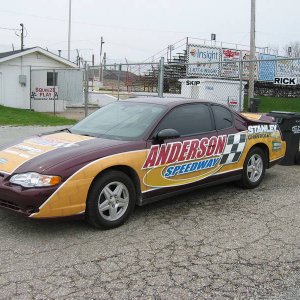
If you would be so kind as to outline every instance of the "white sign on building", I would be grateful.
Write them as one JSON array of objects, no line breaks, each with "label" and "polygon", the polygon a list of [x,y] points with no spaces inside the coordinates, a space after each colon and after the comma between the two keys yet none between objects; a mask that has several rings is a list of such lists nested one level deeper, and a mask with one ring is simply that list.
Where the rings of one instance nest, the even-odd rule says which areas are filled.
[{"label": "white sign on building", "polygon": [[239,76],[239,64],[237,61],[241,60],[241,53],[239,50],[229,49],[222,49],[222,61],[227,63],[222,63],[221,66],[221,77],[230,78],[238,78]]},{"label": "white sign on building", "polygon": [[297,77],[275,77],[274,80],[274,84],[287,85],[297,85]]},{"label": "white sign on building", "polygon": [[187,70],[187,76],[193,75],[206,76],[211,76],[218,77],[220,74],[220,66],[219,62],[221,57],[221,49],[218,48],[202,46],[190,44],[188,47],[188,62],[189,64]]}]

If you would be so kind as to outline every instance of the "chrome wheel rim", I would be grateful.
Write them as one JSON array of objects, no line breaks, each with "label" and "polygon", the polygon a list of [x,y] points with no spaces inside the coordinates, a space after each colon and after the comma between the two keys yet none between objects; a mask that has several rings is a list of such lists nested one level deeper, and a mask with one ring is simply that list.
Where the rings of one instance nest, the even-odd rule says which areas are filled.
[{"label": "chrome wheel rim", "polygon": [[250,157],[250,158],[247,165],[247,176],[250,182],[254,183],[258,181],[260,179],[263,172],[263,161],[261,156],[257,154],[255,154]]},{"label": "chrome wheel rim", "polygon": [[98,209],[100,214],[102,218],[108,221],[113,221],[117,220],[124,215],[127,209],[129,202],[129,193],[127,187],[123,183],[115,181],[117,182],[112,182],[106,185],[102,190],[99,196],[98,201]]}]

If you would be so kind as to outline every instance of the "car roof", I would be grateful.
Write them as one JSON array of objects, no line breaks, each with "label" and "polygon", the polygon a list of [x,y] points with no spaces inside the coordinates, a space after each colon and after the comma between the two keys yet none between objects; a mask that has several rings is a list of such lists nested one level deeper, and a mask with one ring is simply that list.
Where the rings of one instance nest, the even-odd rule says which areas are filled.
[{"label": "car roof", "polygon": [[125,100],[121,100],[124,102],[128,102],[137,103],[135,102],[144,103],[157,104],[166,106],[170,108],[181,104],[190,103],[209,103],[209,101],[205,101],[203,100],[186,98],[176,97],[169,98],[149,97],[136,97],[138,98],[133,98]]}]

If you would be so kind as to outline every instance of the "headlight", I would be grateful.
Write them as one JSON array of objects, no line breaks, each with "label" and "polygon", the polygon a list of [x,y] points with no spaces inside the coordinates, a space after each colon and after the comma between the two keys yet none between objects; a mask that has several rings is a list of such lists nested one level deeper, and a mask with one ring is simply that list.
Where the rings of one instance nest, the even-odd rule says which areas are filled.
[{"label": "headlight", "polygon": [[42,187],[53,186],[59,184],[61,181],[61,177],[57,176],[52,176],[39,174],[37,173],[31,172],[29,173],[17,174],[13,176],[10,178],[10,182],[14,184],[20,185],[27,188],[34,187]]}]

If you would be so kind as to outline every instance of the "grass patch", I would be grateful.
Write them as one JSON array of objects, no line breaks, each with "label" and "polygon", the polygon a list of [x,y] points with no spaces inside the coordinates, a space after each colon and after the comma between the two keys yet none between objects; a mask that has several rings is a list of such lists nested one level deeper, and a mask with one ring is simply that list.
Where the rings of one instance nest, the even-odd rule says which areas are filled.
[{"label": "grass patch", "polygon": [[[299,112],[300,112],[300,98],[281,98],[273,97],[257,96],[259,97],[255,97],[260,99],[259,112],[263,112],[278,111]],[[248,105],[248,99],[249,98],[245,97],[244,102],[244,109],[246,112]]]},{"label": "grass patch", "polygon": [[8,107],[0,106],[0,125],[17,125],[28,126],[33,125],[50,126],[71,125],[77,122],[76,120],[68,119],[62,117],[52,116],[45,113],[36,112],[29,110],[13,108]]}]

